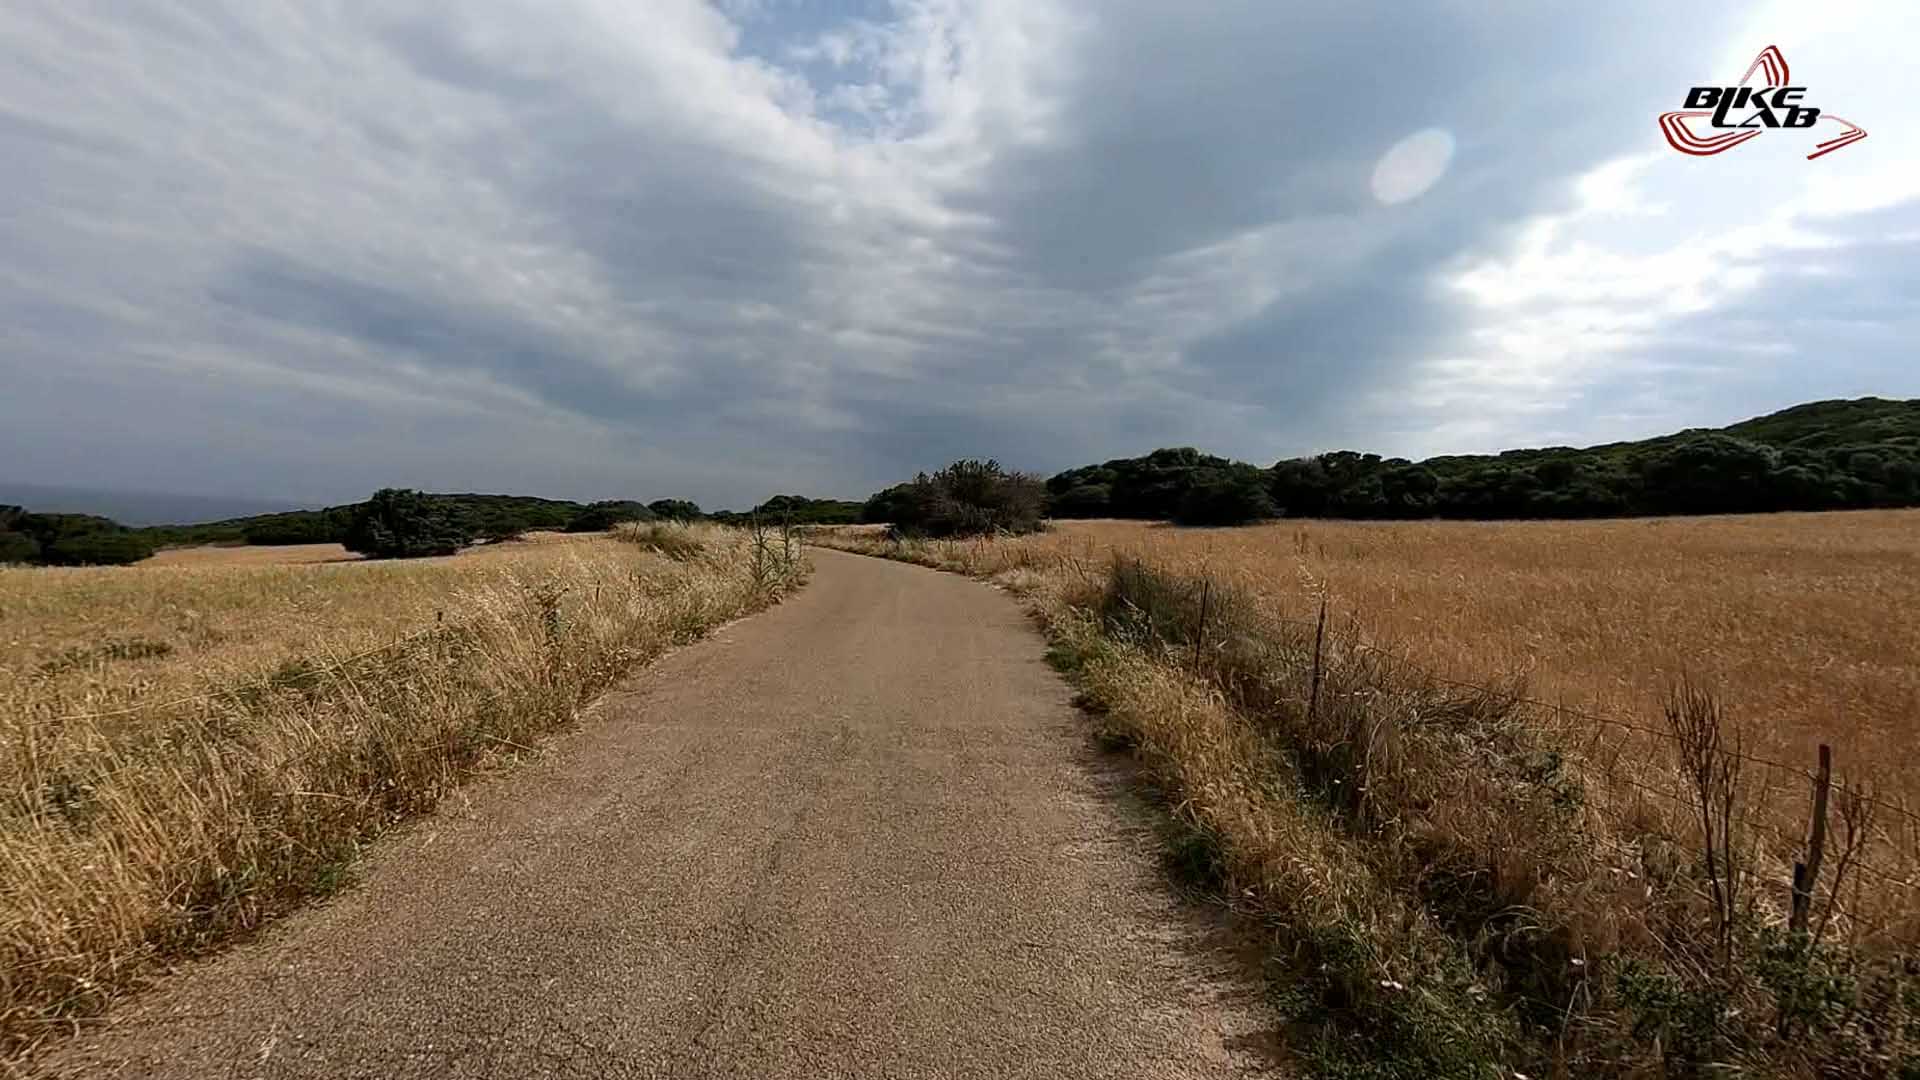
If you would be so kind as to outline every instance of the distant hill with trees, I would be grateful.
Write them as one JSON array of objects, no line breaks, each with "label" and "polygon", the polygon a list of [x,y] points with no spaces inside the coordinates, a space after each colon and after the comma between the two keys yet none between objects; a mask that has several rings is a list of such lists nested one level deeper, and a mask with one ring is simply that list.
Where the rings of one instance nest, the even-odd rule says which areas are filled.
[{"label": "distant hill with trees", "polygon": [[[141,530],[154,536],[161,546],[217,544],[283,545],[344,542],[355,517],[369,504],[365,501],[320,509],[273,513],[186,526],[157,526]],[[471,538],[500,539],[535,530],[563,530],[590,507],[583,503],[523,496],[461,493],[453,494],[422,494]]]},{"label": "distant hill with trees", "polygon": [[711,515],[712,520],[724,524],[746,524],[756,519],[765,524],[819,525],[850,524],[859,522],[863,503],[859,501],[823,499],[792,495],[775,495],[747,512],[718,512]]},{"label": "distant hill with trees", "polygon": [[624,521],[679,520],[821,524],[879,521],[931,536],[1030,528],[1041,510],[1055,518],[1124,517],[1224,526],[1276,517],[1511,519],[1920,507],[1920,400],[1861,399],[1814,402],[1722,427],[1582,448],[1552,447],[1412,460],[1344,450],[1257,466],[1182,447],[1065,470],[1041,483],[990,461],[961,462],[857,502],[777,494],[750,511],[707,514],[689,500],[577,502],[491,494],[433,494],[389,489],[364,502],[317,509],[268,513],[198,524],[130,528],[105,516],[0,506],[0,564],[96,565],[137,562],[161,547],[206,544],[360,543],[356,549],[410,556],[538,530],[599,531]]},{"label": "distant hill with trees", "polygon": [[661,515],[687,521],[704,516],[697,505],[687,500],[659,500],[650,506],[625,499],[589,504],[524,496],[480,494],[436,494],[385,488],[367,501],[319,509],[278,512],[189,525],[166,525],[131,528],[97,515],[39,513],[16,506],[0,506],[0,564],[111,565],[138,562],[160,548],[214,544],[277,545],[340,543],[367,554],[396,557],[440,553],[480,540],[502,540],[535,530],[601,531],[623,521],[647,521]]},{"label": "distant hill with trees", "polygon": [[15,563],[63,566],[92,565],[118,565],[137,562],[151,555],[158,545],[140,530],[132,530],[97,515],[30,512],[19,506],[0,506],[0,565]]},{"label": "distant hill with trees", "polygon": [[1056,518],[1115,517],[1169,520],[1194,524],[1230,524],[1276,516],[1358,518],[1573,518],[1920,506],[1920,400],[1867,399],[1813,402],[1718,429],[1693,429],[1655,438],[1582,448],[1560,447],[1514,450],[1494,455],[1449,455],[1417,461],[1346,450],[1287,460],[1262,468],[1182,447],[1063,471],[1046,481],[1049,514]]},{"label": "distant hill with trees", "polygon": [[757,517],[767,524],[844,524],[858,521],[863,503],[778,494],[749,511],[707,513],[693,500],[607,500],[590,503],[494,494],[436,494],[385,488],[366,501],[318,509],[283,511],[194,524],[131,528],[97,515],[29,513],[20,507],[1,507],[0,563],[108,564],[139,561],[162,547],[209,545],[287,545],[340,543],[352,550],[377,557],[407,557],[448,552],[477,541],[507,539],[536,529],[580,533],[605,531],[625,522],[712,520],[742,525]]},{"label": "distant hill with trees", "polygon": [[653,521],[657,516],[647,505],[631,500],[609,500],[591,503],[572,517],[564,527],[564,531],[570,533],[604,532],[624,523]]}]

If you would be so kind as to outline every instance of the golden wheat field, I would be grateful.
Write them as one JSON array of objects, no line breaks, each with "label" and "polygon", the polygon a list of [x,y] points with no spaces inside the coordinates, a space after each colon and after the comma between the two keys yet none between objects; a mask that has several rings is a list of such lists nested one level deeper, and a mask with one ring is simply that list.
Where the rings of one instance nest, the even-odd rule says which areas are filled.
[{"label": "golden wheat field", "polygon": [[777,599],[803,572],[791,549],[756,548],[743,533],[714,527],[646,526],[569,542],[500,543],[447,558],[404,562],[262,563],[208,554],[121,568],[0,569],[0,901],[0,1057],[97,1008],[161,959],[214,941],[334,882],[360,843],[392,822],[429,807],[465,774],[563,724],[611,681],[667,648]]},{"label": "golden wheat field", "polygon": [[1472,681],[1523,673],[1530,695],[1578,709],[1654,722],[1669,688],[1684,676],[1716,692],[1757,752],[1812,766],[1817,743],[1832,743],[1839,767],[1920,796],[1920,511],[1898,511],[1572,522],[1351,522],[1307,520],[1236,529],[1184,529],[1139,522],[1067,522],[1018,544],[1040,551],[1100,559],[1113,550],[1145,554],[1154,562],[1230,576],[1294,617],[1311,620],[1325,594],[1331,620],[1352,623],[1367,637],[1448,678]]},{"label": "golden wheat field", "polygon": [[291,657],[348,656],[461,612],[490,588],[522,580],[592,574],[594,564],[620,549],[601,536],[576,547],[550,538],[474,547],[456,556],[395,562],[362,561],[336,545],[269,547],[203,547],[169,550],[133,568],[0,568],[0,701],[60,704],[81,713],[219,685]]},{"label": "golden wheat field", "polygon": [[[361,556],[348,550],[339,543],[251,546],[243,545],[206,545],[163,549],[137,565],[145,567],[172,566],[188,567],[307,565],[362,561]],[[481,545],[442,559],[490,556],[523,551],[530,545],[579,542],[593,537],[550,531],[530,531],[511,541]]]}]

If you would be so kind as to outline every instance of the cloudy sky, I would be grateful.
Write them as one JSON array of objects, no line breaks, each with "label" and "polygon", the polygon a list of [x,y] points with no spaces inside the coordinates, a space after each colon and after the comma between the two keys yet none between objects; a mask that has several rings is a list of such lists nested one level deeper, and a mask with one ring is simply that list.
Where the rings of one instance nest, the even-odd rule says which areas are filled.
[{"label": "cloudy sky", "polygon": [[[1632,437],[1737,419],[1819,396],[1920,396],[1920,111],[1911,92],[1920,5],[1783,2],[1676,8],[1479,1],[1116,0],[17,0],[0,7],[0,479],[341,502],[385,484],[588,498],[691,496],[710,506],[744,506],[778,490],[852,497],[960,455],[987,455],[1040,471],[1185,443],[1258,462],[1343,446],[1419,455]],[[1809,101],[1869,129],[1868,140],[1809,163],[1806,133],[1773,133],[1713,159],[1668,150],[1654,122],[1696,83],[1733,83],[1764,44],[1780,45]]]}]

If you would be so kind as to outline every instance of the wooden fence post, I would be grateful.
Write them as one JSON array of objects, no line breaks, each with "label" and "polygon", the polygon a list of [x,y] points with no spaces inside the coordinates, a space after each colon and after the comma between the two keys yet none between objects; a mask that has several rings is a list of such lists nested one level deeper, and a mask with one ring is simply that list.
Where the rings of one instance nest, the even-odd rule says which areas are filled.
[{"label": "wooden fence post", "polygon": [[1814,779],[1814,798],[1806,861],[1795,865],[1789,930],[1795,933],[1806,933],[1813,898],[1817,891],[1817,882],[1823,858],[1827,827],[1828,805],[1832,774],[1831,746],[1821,743],[1818,754],[1818,772]]},{"label": "wooden fence post", "polygon": [[1317,718],[1317,708],[1322,680],[1324,635],[1327,612],[1327,598],[1323,592],[1317,621],[1311,677],[1310,696],[1308,704],[1308,719],[1310,723]]}]

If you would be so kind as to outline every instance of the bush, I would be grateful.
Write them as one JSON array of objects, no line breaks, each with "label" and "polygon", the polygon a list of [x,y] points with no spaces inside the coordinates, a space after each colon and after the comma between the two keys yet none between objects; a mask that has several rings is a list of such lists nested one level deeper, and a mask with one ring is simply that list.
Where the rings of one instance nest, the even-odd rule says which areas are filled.
[{"label": "bush", "polygon": [[669,520],[683,522],[697,520],[704,516],[700,507],[692,501],[676,499],[661,499],[648,504],[647,509],[657,517]]},{"label": "bush", "polygon": [[863,504],[856,502],[789,495],[776,495],[761,504],[745,515],[735,515],[741,525],[756,517],[763,522],[799,525],[817,525],[850,524],[861,520]]},{"label": "bush", "polygon": [[616,539],[657,553],[676,561],[689,561],[705,552],[705,543],[685,524],[665,522],[651,522],[643,524],[632,523],[615,528],[614,535]]},{"label": "bush", "polygon": [[247,545],[268,546],[298,545],[341,542],[351,521],[351,513],[337,509],[318,511],[300,511],[261,516],[250,520],[242,527],[241,536]]},{"label": "bush", "polygon": [[156,549],[153,541],[129,530],[117,528],[67,533],[41,545],[41,561],[48,565],[77,566],[126,565],[139,562],[151,556]]},{"label": "bush", "polygon": [[12,531],[0,531],[0,565],[15,564],[32,564],[40,562],[40,547],[31,537],[21,533]]},{"label": "bush", "polygon": [[357,509],[347,530],[344,543],[348,550],[376,558],[406,558],[454,554],[474,538],[467,526],[456,518],[438,498],[409,489],[382,489]]},{"label": "bush", "polygon": [[0,563],[19,562],[48,565],[123,565],[138,562],[152,555],[158,544],[152,536],[126,528],[109,519],[90,515],[29,513],[18,507],[0,507]]},{"label": "bush", "polygon": [[631,522],[645,522],[654,520],[655,514],[644,505],[638,502],[621,500],[609,500],[592,503],[573,517],[563,529],[568,533],[606,532],[621,524]]},{"label": "bush", "polygon": [[1048,502],[1048,515],[1057,518],[1091,518],[1107,516],[1111,510],[1111,485],[1103,483],[1082,483],[1050,496]]},{"label": "bush", "polygon": [[1175,511],[1173,519],[1177,524],[1193,526],[1218,526],[1241,525],[1273,518],[1278,513],[1261,471],[1250,467],[1230,470],[1203,470],[1197,473]]},{"label": "bush", "polygon": [[912,484],[899,484],[872,495],[863,505],[858,518],[862,524],[888,524],[899,520],[902,516],[911,512],[910,508],[915,497]]},{"label": "bush", "polygon": [[1040,528],[1045,491],[1039,478],[1006,470],[996,461],[967,459],[952,464],[931,475],[921,474],[913,481],[875,496],[869,503],[870,509],[880,502],[897,534],[916,536],[943,537],[1035,532]]}]

